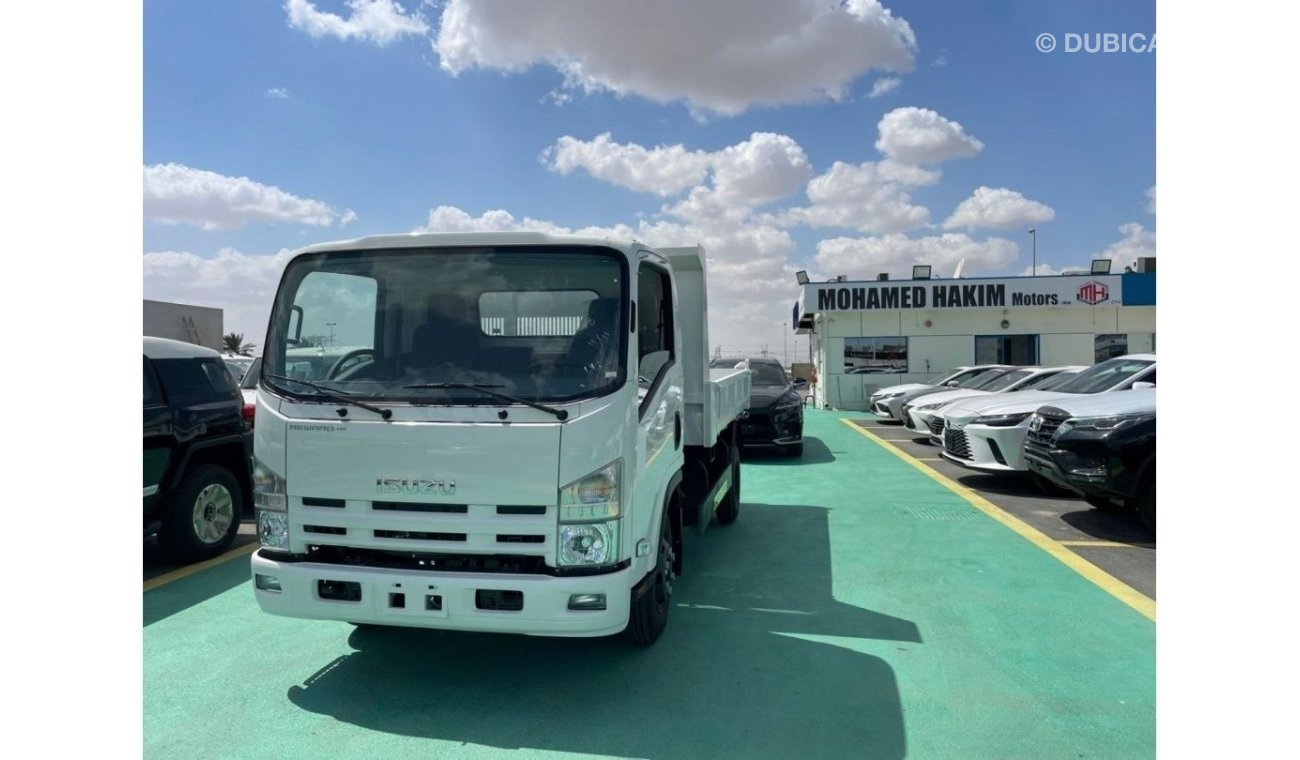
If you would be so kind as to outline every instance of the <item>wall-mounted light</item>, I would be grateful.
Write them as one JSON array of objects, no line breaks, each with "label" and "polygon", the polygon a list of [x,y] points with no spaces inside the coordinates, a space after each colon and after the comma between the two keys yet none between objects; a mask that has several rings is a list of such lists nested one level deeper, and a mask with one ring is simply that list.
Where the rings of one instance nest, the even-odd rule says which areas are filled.
[{"label": "wall-mounted light", "polygon": [[1091,263],[1091,274],[1096,275],[1105,275],[1110,274],[1112,262],[1110,259],[1094,259]]},{"label": "wall-mounted light", "polygon": [[927,280],[931,278],[932,267],[929,265],[914,265],[912,271],[912,279],[917,280]]},{"label": "wall-mounted light", "polygon": [[1004,329],[1009,328],[1010,324],[1009,320],[1003,319],[1000,324],[1000,326]]},{"label": "wall-mounted light", "polygon": [[810,281],[807,272],[804,270],[800,270],[796,272],[796,277],[798,284],[803,285],[807,285]]}]

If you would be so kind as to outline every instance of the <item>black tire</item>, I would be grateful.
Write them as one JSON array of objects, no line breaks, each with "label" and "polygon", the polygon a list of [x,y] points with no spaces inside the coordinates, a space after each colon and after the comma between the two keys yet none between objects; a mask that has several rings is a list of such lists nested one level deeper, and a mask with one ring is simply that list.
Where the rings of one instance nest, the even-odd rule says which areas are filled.
[{"label": "black tire", "polygon": [[727,525],[734,523],[738,518],[740,509],[741,467],[738,449],[733,448],[732,453],[733,461],[731,486],[723,501],[716,510],[716,515],[720,524]]},{"label": "black tire", "polygon": [[1156,530],[1156,486],[1153,472],[1146,481],[1136,500],[1136,510],[1139,518],[1146,527],[1155,534]]},{"label": "black tire", "polygon": [[1085,495],[1084,498],[1087,503],[1094,508],[1104,512],[1119,513],[1126,511],[1127,507],[1122,504],[1117,504],[1099,496],[1089,495]]},{"label": "black tire", "polygon": [[158,538],[160,549],[170,559],[186,562],[193,562],[215,557],[228,549],[236,537],[244,507],[244,499],[238,480],[228,469],[215,464],[201,464],[188,471],[170,501]]},{"label": "black tire", "polygon": [[[641,597],[632,599],[628,624],[623,632],[623,637],[628,641],[639,646],[648,646],[656,641],[666,627],[672,602],[674,573],[673,568],[675,557],[673,547],[671,525],[671,516],[666,510],[661,519],[660,543],[650,584]],[[671,503],[678,503],[675,497]]]}]

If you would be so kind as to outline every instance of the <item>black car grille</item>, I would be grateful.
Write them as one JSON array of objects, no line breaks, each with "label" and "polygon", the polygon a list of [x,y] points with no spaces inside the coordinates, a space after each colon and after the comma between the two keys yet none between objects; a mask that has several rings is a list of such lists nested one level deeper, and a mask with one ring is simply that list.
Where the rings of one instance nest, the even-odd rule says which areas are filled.
[{"label": "black car grille", "polygon": [[930,431],[933,435],[941,435],[944,428],[944,420],[942,416],[936,415],[929,420],[928,424]]},{"label": "black car grille", "polygon": [[741,434],[747,438],[754,439],[771,438],[775,436],[775,429],[772,418],[766,409],[750,409],[747,416],[742,423]]},{"label": "black car grille", "polygon": [[1031,421],[1027,435],[1027,445],[1035,444],[1041,447],[1048,447],[1054,434],[1064,421],[1070,417],[1069,413],[1061,409],[1052,407],[1046,407],[1039,410],[1035,415],[1040,419],[1041,423],[1037,420]]},{"label": "black car grille", "polygon": [[964,431],[960,430],[946,429],[944,432],[944,447],[947,452],[956,457],[963,459],[971,459],[972,457],[969,442],[967,436]]}]

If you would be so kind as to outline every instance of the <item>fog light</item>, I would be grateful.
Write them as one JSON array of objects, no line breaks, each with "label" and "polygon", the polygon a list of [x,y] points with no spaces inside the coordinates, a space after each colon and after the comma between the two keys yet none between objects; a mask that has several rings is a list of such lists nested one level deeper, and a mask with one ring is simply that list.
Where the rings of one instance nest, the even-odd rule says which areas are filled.
[{"label": "fog light", "polygon": [[255,573],[255,587],[259,590],[277,592],[281,592],[282,590],[280,582],[277,577]]},{"label": "fog light", "polygon": [[606,609],[606,595],[602,593],[600,594],[571,594],[569,599],[568,606],[568,610],[596,610],[598,611]]}]

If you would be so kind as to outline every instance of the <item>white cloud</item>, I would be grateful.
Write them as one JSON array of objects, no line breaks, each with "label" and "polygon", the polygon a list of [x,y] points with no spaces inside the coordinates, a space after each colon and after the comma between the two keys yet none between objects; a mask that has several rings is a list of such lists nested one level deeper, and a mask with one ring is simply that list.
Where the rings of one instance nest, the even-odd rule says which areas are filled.
[{"label": "white cloud", "polygon": [[263,342],[279,278],[292,253],[286,249],[272,255],[252,255],[228,248],[220,250],[214,258],[204,258],[189,252],[166,251],[145,253],[143,257],[143,296],[148,299],[217,307],[223,310],[224,332],[242,333],[247,341],[259,345]]},{"label": "white cloud", "polygon": [[634,144],[619,144],[612,141],[610,133],[606,132],[589,141],[583,141],[570,136],[562,137],[542,154],[542,159],[551,170],[566,175],[581,167],[594,177],[618,186],[665,196],[678,193],[702,182],[710,163],[710,156],[703,151],[688,151],[681,145],[661,146],[650,149]]},{"label": "white cloud", "polygon": [[274,87],[265,91],[265,95],[268,97],[280,99],[285,99],[289,98],[289,92],[286,88],[278,87]]},{"label": "white cloud", "polygon": [[1115,263],[1112,268],[1115,272],[1122,271],[1123,266],[1133,266],[1138,258],[1156,256],[1156,234],[1144,228],[1140,223],[1131,222],[1121,225],[1118,229],[1124,237],[1110,245],[1094,257],[1112,259]]},{"label": "white cloud", "polygon": [[1154,215],[1157,213],[1156,208],[1156,186],[1154,185],[1145,192],[1148,199],[1148,202],[1146,207],[1147,213]]},{"label": "white cloud", "polygon": [[943,223],[943,229],[965,228],[970,229],[980,228],[1009,229],[1050,221],[1056,216],[1054,210],[1046,205],[1026,198],[1018,192],[1005,188],[995,189],[980,185],[974,192],[971,197],[963,201]]},{"label": "white cloud", "polygon": [[882,96],[895,90],[901,85],[901,79],[894,77],[887,77],[876,80],[871,90],[868,94],[868,98],[876,98]]},{"label": "white cloud", "polygon": [[[275,187],[262,184],[245,177],[230,177],[173,163],[144,166],[144,219],[170,224],[189,224],[205,230],[238,229],[252,222],[275,223],[297,223],[318,226],[330,226],[339,218],[340,214],[322,201],[301,198]],[[350,217],[346,221],[353,221],[357,216],[349,211]]]},{"label": "white cloud", "polygon": [[596,2],[573,0],[522,3],[511,0],[449,0],[443,8],[434,46],[443,69],[455,75],[474,68],[518,72],[542,63],[563,72],[568,88],[637,95],[658,103],[684,102],[695,111],[735,115],[753,106],[843,99],[853,81],[871,70],[906,71],[912,68],[916,41],[909,25],[873,0],[848,0],[836,4],[813,0],[660,0],[656,2]]},{"label": "white cloud", "polygon": [[314,38],[333,37],[343,40],[355,39],[372,42],[383,47],[406,35],[426,35],[430,28],[418,12],[408,13],[393,0],[346,0],[346,4],[353,13],[346,19],[336,14],[320,11],[310,0],[287,0],[285,7],[290,27],[303,31]]},{"label": "white cloud", "polygon": [[816,263],[824,271],[854,279],[874,279],[878,273],[887,272],[894,276],[910,276],[912,265],[927,264],[932,266],[936,275],[950,276],[964,259],[963,275],[997,272],[1017,259],[1019,251],[1017,244],[1004,239],[992,238],[981,241],[974,240],[964,234],[948,233],[937,236],[913,238],[897,234],[866,238],[838,238],[823,240],[817,246]]},{"label": "white cloud", "polygon": [[803,224],[814,227],[835,226],[880,233],[900,232],[923,226],[929,222],[929,211],[925,207],[913,204],[906,188],[930,184],[938,180],[938,173],[884,161],[877,163],[868,162],[858,165],[835,162],[829,170],[808,183],[807,196],[812,203],[809,207],[788,209],[773,215],[773,222],[786,226]]},{"label": "white cloud", "polygon": [[770,133],[754,133],[747,141],[725,148],[711,156],[714,173],[714,184],[719,195],[729,200],[755,206],[784,197],[796,191],[812,174],[811,166],[803,149],[791,137]]},{"label": "white cloud", "polygon": [[945,118],[931,110],[912,107],[906,107],[893,110],[883,116],[878,125],[880,136],[875,145],[882,153],[903,163],[912,164],[936,164],[946,160],[974,156],[985,147],[979,140],[966,134],[960,124]]},{"label": "white cloud", "polygon": [[[1036,267],[1032,264],[1024,268],[1019,274],[1019,276],[1052,276],[1061,275],[1067,272],[1090,272],[1090,264],[1076,265],[1067,265],[1059,269],[1045,263],[1039,263]],[[1119,273],[1117,269],[1114,273]]]}]

